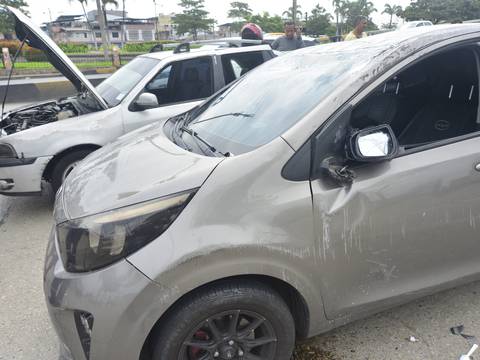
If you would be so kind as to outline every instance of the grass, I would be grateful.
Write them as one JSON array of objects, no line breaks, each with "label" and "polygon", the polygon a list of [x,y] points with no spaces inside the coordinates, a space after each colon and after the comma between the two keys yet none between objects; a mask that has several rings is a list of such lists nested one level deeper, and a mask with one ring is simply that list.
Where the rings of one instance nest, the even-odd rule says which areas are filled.
[{"label": "grass", "polygon": [[[24,69],[31,70],[53,69],[54,67],[48,62],[19,62],[15,64],[15,69],[20,70]],[[85,62],[75,63],[76,66],[81,69],[102,68],[109,67],[113,67],[112,61],[96,61],[94,62]],[[3,65],[0,61],[0,69],[4,69]],[[122,61],[122,65],[125,65],[126,61]]]}]

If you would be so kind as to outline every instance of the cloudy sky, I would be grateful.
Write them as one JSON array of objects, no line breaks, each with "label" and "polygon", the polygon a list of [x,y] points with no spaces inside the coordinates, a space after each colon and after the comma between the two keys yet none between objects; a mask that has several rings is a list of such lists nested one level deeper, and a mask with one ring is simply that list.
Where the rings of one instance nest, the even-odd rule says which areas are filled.
[{"label": "cloudy sky", "polygon": [[[77,0],[27,0],[31,17],[38,23],[49,21],[51,15],[54,20],[58,15],[65,14],[80,14],[82,10]],[[266,11],[272,14],[280,14],[293,4],[291,0],[241,0],[249,3],[255,13]],[[126,9],[130,17],[153,17],[155,10],[154,0],[126,0]],[[205,0],[206,8],[215,19],[220,23],[227,22],[227,13],[230,7],[231,0]],[[378,25],[388,22],[388,16],[381,14],[386,2],[403,6],[409,5],[410,0],[371,0],[379,11],[373,15],[373,19]],[[178,0],[156,0],[157,13],[168,13],[181,11],[177,4]],[[317,3],[324,7],[329,11],[332,12],[331,0],[298,0],[303,12],[310,11]],[[88,9],[95,9],[95,0],[88,0]],[[117,0],[120,4],[123,0]]]}]

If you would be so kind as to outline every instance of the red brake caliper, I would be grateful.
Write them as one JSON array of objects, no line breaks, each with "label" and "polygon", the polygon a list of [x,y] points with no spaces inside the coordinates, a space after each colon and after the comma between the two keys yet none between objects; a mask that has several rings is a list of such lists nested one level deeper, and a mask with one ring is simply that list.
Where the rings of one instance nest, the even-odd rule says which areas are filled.
[{"label": "red brake caliper", "polygon": [[[194,339],[199,340],[209,340],[209,336],[208,335],[205,331],[201,330],[198,330],[194,335]],[[203,355],[201,353],[202,349],[198,347],[190,347],[190,356],[192,360],[199,358],[196,356],[201,355]]]}]

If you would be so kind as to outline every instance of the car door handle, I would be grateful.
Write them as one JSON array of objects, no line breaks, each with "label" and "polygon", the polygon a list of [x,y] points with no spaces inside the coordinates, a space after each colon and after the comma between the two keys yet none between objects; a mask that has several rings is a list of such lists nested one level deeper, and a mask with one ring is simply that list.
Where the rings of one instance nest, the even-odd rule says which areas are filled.
[{"label": "car door handle", "polygon": [[480,163],[477,163],[474,168],[475,168],[475,170],[480,172]]}]

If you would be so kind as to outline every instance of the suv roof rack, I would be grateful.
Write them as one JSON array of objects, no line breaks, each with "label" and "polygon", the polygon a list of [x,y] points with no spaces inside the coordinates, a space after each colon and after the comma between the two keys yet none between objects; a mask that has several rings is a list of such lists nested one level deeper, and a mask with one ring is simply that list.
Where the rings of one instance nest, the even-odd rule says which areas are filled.
[{"label": "suv roof rack", "polygon": [[221,47],[238,47],[256,45],[263,45],[268,43],[261,40],[235,39],[229,38],[222,38],[224,39],[219,39],[205,40],[177,43],[163,44],[162,49],[169,48],[173,48],[173,51],[175,54],[189,52],[191,48],[191,45],[218,45]]}]

